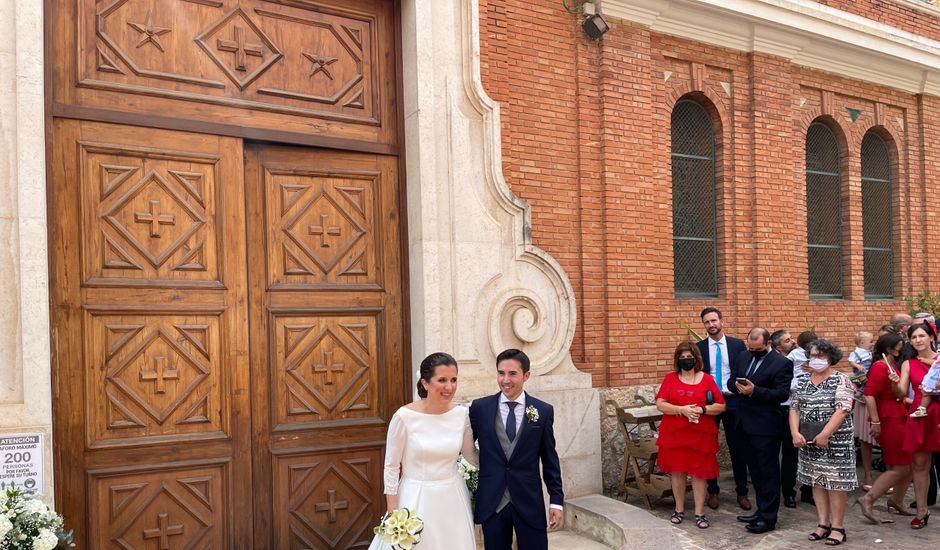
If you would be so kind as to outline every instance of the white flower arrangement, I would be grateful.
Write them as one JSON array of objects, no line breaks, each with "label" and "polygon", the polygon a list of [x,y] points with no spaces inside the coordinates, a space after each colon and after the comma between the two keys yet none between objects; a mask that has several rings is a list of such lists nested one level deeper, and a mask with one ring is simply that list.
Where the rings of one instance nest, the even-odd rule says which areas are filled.
[{"label": "white flower arrangement", "polygon": [[0,550],[50,550],[75,547],[72,543],[72,533],[64,531],[62,518],[52,510],[33,493],[23,491],[17,487],[9,487],[0,497]]},{"label": "white flower arrangement", "polygon": [[424,528],[424,522],[413,512],[405,507],[385,514],[380,521],[379,525],[374,528],[374,533],[382,537],[383,542],[389,543],[397,550],[411,550],[422,540],[420,535]]},{"label": "white flower arrangement", "polygon": [[478,487],[479,477],[479,469],[464,458],[461,454],[458,459],[457,468],[458,472],[465,482],[471,497],[471,504],[475,504],[475,500]]},{"label": "white flower arrangement", "polygon": [[539,418],[539,412],[534,406],[530,405],[525,408],[525,414],[528,420],[533,423],[538,422]]}]

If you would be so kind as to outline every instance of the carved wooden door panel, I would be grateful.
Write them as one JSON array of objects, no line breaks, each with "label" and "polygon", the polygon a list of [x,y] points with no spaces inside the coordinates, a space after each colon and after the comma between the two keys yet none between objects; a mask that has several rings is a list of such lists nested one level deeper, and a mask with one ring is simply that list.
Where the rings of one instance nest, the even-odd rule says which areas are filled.
[{"label": "carved wooden door panel", "polygon": [[371,527],[385,508],[382,493],[382,461],[386,425],[395,405],[403,401],[403,335],[398,170],[395,157],[280,147],[252,146],[246,153],[246,183],[248,197],[251,343],[253,370],[254,474],[257,525],[270,526],[272,532],[256,531],[255,547],[292,549],[367,548],[372,537]]},{"label": "carved wooden door panel", "polygon": [[241,141],[237,139],[60,119],[55,121],[50,199],[50,234],[54,317],[57,492],[62,510],[83,549],[247,548],[252,536],[251,510],[243,504],[250,500],[250,403],[247,395],[248,375],[244,194]]}]

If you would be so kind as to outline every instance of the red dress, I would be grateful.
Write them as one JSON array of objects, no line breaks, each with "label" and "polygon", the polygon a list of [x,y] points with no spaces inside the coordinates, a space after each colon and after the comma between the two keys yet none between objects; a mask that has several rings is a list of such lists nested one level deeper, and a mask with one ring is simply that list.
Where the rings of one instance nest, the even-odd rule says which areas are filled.
[{"label": "red dress", "polygon": [[[906,405],[895,397],[890,379],[888,377],[890,367],[883,361],[877,361],[870,367],[865,388],[865,395],[875,398],[881,429],[877,441],[882,450],[883,461],[890,466],[908,465],[912,463],[912,454],[903,450],[906,423],[908,419],[909,412]],[[894,372],[900,374],[897,368],[893,368]]]},{"label": "red dress", "polygon": [[[940,452],[940,430],[938,426],[940,422],[940,399],[934,398],[927,412],[927,416],[919,418],[909,418],[906,424],[905,434],[903,447],[904,451],[913,453]],[[921,385],[930,365],[922,362],[915,357],[909,360],[910,366],[910,382],[914,390],[914,398],[910,411],[914,410],[921,404],[922,396]]]},{"label": "red dress", "polygon": [[[718,435],[718,426],[714,416],[700,415],[698,423],[692,423],[683,415],[664,415],[659,428],[659,435],[657,442],[659,449],[657,464],[661,472],[669,473],[686,473],[696,478],[711,479],[717,478],[719,473],[717,455],[719,450]],[[673,372],[666,376],[656,396],[673,405],[679,406],[692,405],[701,406],[706,405],[706,391],[711,390],[715,403],[725,403],[722,394],[711,375],[705,373],[699,383],[693,385],[682,382],[677,373]]]}]

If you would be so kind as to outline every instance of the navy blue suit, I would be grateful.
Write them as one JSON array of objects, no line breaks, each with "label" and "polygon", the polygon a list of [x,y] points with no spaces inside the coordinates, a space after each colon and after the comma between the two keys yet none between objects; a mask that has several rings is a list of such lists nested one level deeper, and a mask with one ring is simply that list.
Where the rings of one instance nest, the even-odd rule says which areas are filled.
[{"label": "navy blue suit", "polygon": [[[739,496],[746,496],[748,492],[748,479],[747,458],[736,436],[737,396],[725,396],[726,406],[726,411],[716,418],[716,422],[723,424],[726,439],[731,460],[736,493]],[[729,372],[733,373],[736,360],[739,354],[746,351],[746,346],[743,340],[725,335]],[[712,342],[711,338],[706,338],[696,343],[703,359],[703,372],[715,375],[714,370],[711,365],[709,347]],[[708,479],[708,493],[717,495],[720,491],[717,479]],[[721,386],[721,380],[716,380],[717,385]]]},{"label": "navy blue suit", "polygon": [[[496,422],[500,417],[498,394],[474,400],[470,407],[469,414],[474,439],[479,443],[480,476],[474,511],[474,521],[483,525],[486,550],[509,550],[514,528],[520,549],[547,548],[547,532],[546,509],[542,489],[542,479],[546,486],[551,504],[562,505],[564,499],[559,458],[556,451],[553,424],[554,413],[551,405],[525,394],[526,408],[533,406],[538,412],[538,421],[530,421],[525,413],[516,436],[516,444],[511,456],[507,457],[497,435]],[[510,501],[501,511],[496,511],[508,486]]]},{"label": "navy blue suit", "polygon": [[740,353],[728,384],[729,391],[738,394],[734,378],[747,378],[756,386],[751,396],[738,396],[737,433],[748,458],[748,464],[757,499],[758,514],[762,520],[772,525],[776,524],[781,492],[780,460],[781,440],[785,414],[780,405],[789,396],[793,370],[792,361],[774,351],[768,352],[758,368],[748,375],[753,357],[748,351]]}]

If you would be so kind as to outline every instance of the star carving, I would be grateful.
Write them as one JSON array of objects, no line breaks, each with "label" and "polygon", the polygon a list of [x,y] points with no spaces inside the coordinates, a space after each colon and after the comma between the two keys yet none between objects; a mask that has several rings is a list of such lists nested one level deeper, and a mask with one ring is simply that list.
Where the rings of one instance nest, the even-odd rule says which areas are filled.
[{"label": "star carving", "polygon": [[148,12],[144,23],[128,22],[128,25],[141,34],[135,47],[139,48],[148,43],[152,43],[156,48],[163,52],[165,51],[159,37],[172,31],[170,28],[158,27],[154,25],[152,12]]},{"label": "star carving", "polygon": [[339,60],[335,57],[326,57],[319,53],[314,54],[306,52],[302,52],[302,55],[312,63],[308,78],[310,78],[322,71],[330,80],[334,80],[330,67],[330,66]]}]

